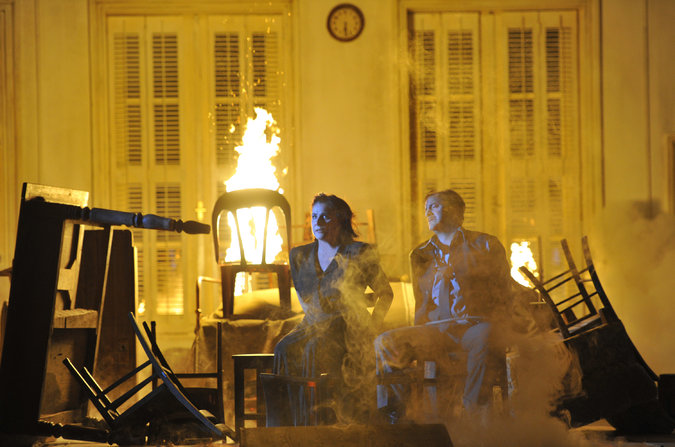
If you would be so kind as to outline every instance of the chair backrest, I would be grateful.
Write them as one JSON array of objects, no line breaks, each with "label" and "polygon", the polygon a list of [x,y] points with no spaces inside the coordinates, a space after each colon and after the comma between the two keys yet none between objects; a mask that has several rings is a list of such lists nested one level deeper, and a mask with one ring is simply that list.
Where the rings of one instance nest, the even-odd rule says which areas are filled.
[{"label": "chair backrest", "polygon": [[606,318],[618,318],[601,284],[595,268],[591,254],[587,236],[583,236],[581,241],[582,243],[582,250],[584,259],[586,266],[582,272],[587,272],[594,289],[594,292],[590,294],[592,296],[597,295],[603,306],[603,311]]},{"label": "chair backrest", "polygon": [[122,377],[103,390],[85,366],[78,370],[67,356],[63,361],[64,365],[68,368],[72,375],[77,380],[91,402],[101,415],[111,429],[116,429],[118,425],[118,421],[121,415],[118,409],[128,401],[133,398],[148,384],[157,377],[152,374],[137,383],[115,400],[111,401],[108,394],[129,380],[133,378],[146,368],[152,366],[149,360],[140,365]]},{"label": "chair backrest", "polygon": [[[123,436],[118,440],[127,442],[133,439],[125,437],[140,427],[144,427],[157,416],[157,408],[162,407],[169,413],[178,408],[183,412],[187,412],[198,422],[202,432],[208,432],[209,436],[224,439],[226,434],[213,424],[184,394],[184,389],[162,355],[158,358],[152,347],[154,346],[141,330],[132,313],[129,313],[129,318],[138,341],[149,359],[105,389],[101,388],[88,370],[84,366],[80,372],[68,358],[64,359],[64,363],[83,388],[92,403],[99,412],[116,436]],[[128,380],[136,378],[139,373],[147,367],[151,367],[152,373],[143,379],[116,400],[112,401],[107,397],[108,393]],[[153,387],[152,391],[141,398],[140,394],[146,386],[155,381],[162,382],[158,387]],[[117,410],[126,402],[136,396],[140,397],[135,403],[121,412]],[[162,396],[167,393],[172,396],[174,400],[167,400]]]},{"label": "chair backrest", "polygon": [[600,320],[602,316],[592,298],[599,293],[593,287],[590,293],[587,286],[593,286],[583,276],[587,269],[578,271],[567,242],[564,238],[561,245],[568,265],[568,269],[555,276],[545,280],[538,278],[524,266],[519,269],[530,281],[551,310],[559,330],[565,339],[578,331],[587,329],[594,326],[596,321]]},{"label": "chair backrest", "polygon": [[[589,295],[592,297],[596,295],[604,307],[600,310],[603,320],[621,323],[607,296],[597,274],[591,254],[587,235],[582,238],[582,250],[586,266],[583,272],[587,272],[588,279],[586,281],[592,284],[594,291]],[[646,362],[631,340],[629,339],[630,344],[639,363],[644,367],[646,371],[653,380],[658,380],[658,376]]]},{"label": "chair backrest", "polygon": [[188,399],[184,394],[182,390],[184,389],[170,369],[164,367],[153,351],[151,342],[148,340],[135,319],[133,313],[129,313],[129,317],[135,334],[142,348],[152,365],[154,373],[158,375],[166,386],[169,391],[204,427],[214,435],[220,438],[224,438],[225,434],[203,415]]},{"label": "chair backrest", "polygon": [[264,189],[245,189],[243,190],[233,191],[224,193],[217,199],[212,212],[212,221],[214,249],[217,264],[220,260],[220,250],[218,224],[221,213],[225,211],[233,214],[239,243],[240,253],[240,262],[243,266],[247,264],[240,229],[237,213],[238,209],[261,206],[266,208],[262,257],[260,264],[265,264],[269,215],[273,207],[279,207],[284,214],[288,248],[291,247],[291,222],[290,205],[284,196],[276,191]]}]

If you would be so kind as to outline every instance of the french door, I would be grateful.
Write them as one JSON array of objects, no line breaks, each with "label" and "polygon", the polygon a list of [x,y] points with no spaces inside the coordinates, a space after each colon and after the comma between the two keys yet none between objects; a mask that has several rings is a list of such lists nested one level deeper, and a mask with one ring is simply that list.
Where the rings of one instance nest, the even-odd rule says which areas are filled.
[{"label": "french door", "polygon": [[412,123],[411,136],[412,199],[415,213],[413,227],[420,240],[425,232],[423,209],[424,196],[430,191],[451,188],[459,192],[467,203],[465,227],[498,234],[509,252],[511,243],[528,242],[537,260],[546,269],[556,270],[562,262],[558,241],[563,237],[577,239],[580,234],[580,156],[578,110],[578,54],[577,11],[516,11],[412,13],[410,47],[412,61],[411,84]]},{"label": "french door", "polygon": [[[111,16],[107,18],[107,32],[111,185],[113,209],[154,214],[184,220],[196,220],[209,223],[211,207],[236,167],[235,147],[240,145],[247,118],[254,116],[254,107],[262,107],[271,112],[283,130],[285,103],[282,86],[285,78],[286,42],[282,29],[283,14],[254,15],[240,14],[225,15],[185,14],[166,16]],[[138,283],[139,315],[185,329],[190,327],[194,306],[195,281],[198,275],[214,274],[216,264],[209,236],[134,229],[134,241],[138,254]]]}]

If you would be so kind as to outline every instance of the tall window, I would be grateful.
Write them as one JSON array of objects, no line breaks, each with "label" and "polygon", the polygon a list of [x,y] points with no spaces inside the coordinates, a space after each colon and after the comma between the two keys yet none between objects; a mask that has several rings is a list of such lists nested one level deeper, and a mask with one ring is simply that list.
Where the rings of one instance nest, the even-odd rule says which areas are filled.
[{"label": "tall window", "polygon": [[[555,268],[560,263],[559,240],[564,237],[575,238],[580,234],[580,174],[578,128],[578,52],[576,11],[546,11],[532,12],[415,13],[412,18],[411,49],[414,68],[411,77],[413,109],[412,148],[413,198],[419,210],[425,194],[436,189],[453,188],[462,194],[467,203],[465,227],[498,233],[508,247],[512,242],[528,241],[545,266]],[[420,213],[415,220],[416,230],[422,234],[424,220]]]},{"label": "tall window", "polygon": [[[281,15],[240,15],[139,16],[108,17],[108,61],[109,71],[111,162],[114,208],[133,212],[152,213],[177,219],[209,221],[210,207],[224,188],[223,182],[232,175],[236,164],[235,147],[240,144],[247,117],[253,117],[253,107],[261,106],[272,112],[279,125],[283,127],[282,84],[284,78]],[[197,244],[196,238],[205,237],[158,231],[134,230],[134,241],[138,254],[138,285],[139,301],[149,317],[162,320],[169,316],[183,316],[194,301],[193,292],[199,266],[215,264],[208,243]]]}]

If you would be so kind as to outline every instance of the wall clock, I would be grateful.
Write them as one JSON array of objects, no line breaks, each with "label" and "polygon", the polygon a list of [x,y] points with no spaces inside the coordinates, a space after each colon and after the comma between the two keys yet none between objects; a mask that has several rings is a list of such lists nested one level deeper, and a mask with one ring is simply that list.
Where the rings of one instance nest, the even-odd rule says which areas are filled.
[{"label": "wall clock", "polygon": [[352,4],[345,3],[336,5],[330,12],[327,19],[327,27],[330,34],[336,39],[344,42],[356,39],[361,33],[364,27],[365,23],[363,14],[359,8]]}]

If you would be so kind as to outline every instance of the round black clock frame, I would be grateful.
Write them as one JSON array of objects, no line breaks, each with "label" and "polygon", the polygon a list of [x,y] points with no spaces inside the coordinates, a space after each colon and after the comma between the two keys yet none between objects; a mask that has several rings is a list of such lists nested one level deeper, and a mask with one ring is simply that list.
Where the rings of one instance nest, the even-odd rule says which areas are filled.
[{"label": "round black clock frame", "polygon": [[[355,5],[348,3],[343,3],[335,6],[328,15],[327,20],[327,29],[331,36],[337,40],[344,42],[352,41],[360,35],[365,25],[365,19],[361,10]],[[338,27],[342,25],[342,30]]]}]

